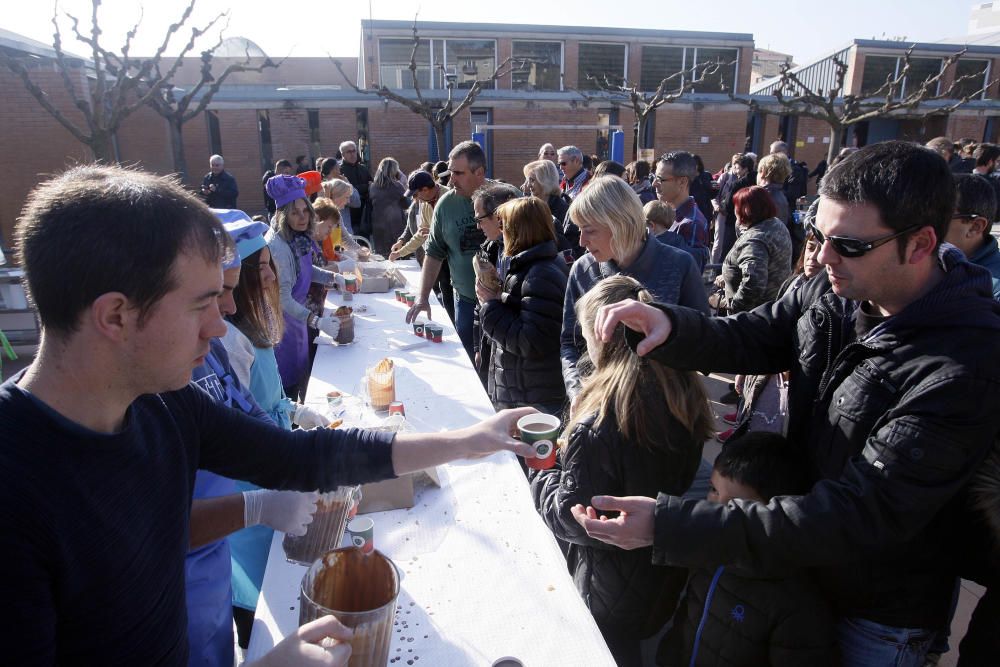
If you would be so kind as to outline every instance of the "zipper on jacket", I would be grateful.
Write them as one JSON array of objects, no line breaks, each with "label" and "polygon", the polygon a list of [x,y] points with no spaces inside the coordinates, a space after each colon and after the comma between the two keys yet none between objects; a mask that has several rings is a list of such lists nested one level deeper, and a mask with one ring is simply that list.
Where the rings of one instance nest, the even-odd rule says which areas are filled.
[{"label": "zipper on jacket", "polygon": [[709,615],[709,611],[718,582],[726,566],[719,566],[716,570],[714,574],[707,593],[703,611],[695,635],[689,667],[695,667],[701,637]]}]

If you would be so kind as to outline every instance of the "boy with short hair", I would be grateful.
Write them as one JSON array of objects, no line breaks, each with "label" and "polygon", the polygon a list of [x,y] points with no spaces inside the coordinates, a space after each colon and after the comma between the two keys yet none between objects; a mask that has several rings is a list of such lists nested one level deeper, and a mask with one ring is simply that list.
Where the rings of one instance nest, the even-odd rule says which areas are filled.
[{"label": "boy with short hair", "polygon": [[[758,666],[839,665],[835,636],[835,620],[828,604],[811,581],[802,572],[772,572],[754,571],[745,566],[721,566],[715,569],[692,570],[685,594],[657,656],[657,664],[663,667],[709,665]],[[803,494],[809,490],[808,475],[800,456],[782,435],[765,432],[750,432],[725,444],[715,462],[710,482],[708,501],[723,503],[769,503],[774,496]]]}]

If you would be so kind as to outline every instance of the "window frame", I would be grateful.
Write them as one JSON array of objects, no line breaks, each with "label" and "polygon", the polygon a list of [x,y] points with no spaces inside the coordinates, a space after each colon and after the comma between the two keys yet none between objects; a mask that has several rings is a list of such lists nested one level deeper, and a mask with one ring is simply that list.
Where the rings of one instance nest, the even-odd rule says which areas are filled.
[{"label": "window frame", "polygon": [[582,71],[580,65],[580,47],[587,45],[616,46],[620,46],[624,47],[623,63],[623,81],[628,81],[629,53],[629,44],[626,42],[601,41],[587,40],[578,42],[577,57],[577,87],[582,90],[600,90],[600,87],[590,88],[585,88],[583,84],[587,82],[586,75]]},{"label": "window frame", "polygon": [[[565,67],[566,63],[565,54],[565,40],[527,39],[511,38],[511,56],[514,60],[514,42],[554,44],[558,43],[560,47],[560,60],[559,83],[558,92],[565,91]],[[511,90],[520,90],[524,92],[554,92],[548,90],[536,91],[527,91],[523,89],[514,87],[513,70],[511,73]]]}]

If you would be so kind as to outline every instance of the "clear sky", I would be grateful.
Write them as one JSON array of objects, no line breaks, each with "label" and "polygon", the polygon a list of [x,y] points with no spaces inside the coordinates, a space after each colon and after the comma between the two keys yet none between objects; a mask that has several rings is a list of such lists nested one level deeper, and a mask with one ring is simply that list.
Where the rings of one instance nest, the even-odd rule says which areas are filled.
[{"label": "clear sky", "polygon": [[[966,34],[973,0],[717,0],[697,1],[663,0],[624,3],[605,0],[501,0],[443,1],[361,0],[318,0],[314,3],[255,0],[199,0],[189,25],[202,26],[219,11],[231,10],[227,35],[250,38],[272,56],[353,56],[358,54],[361,18],[411,20],[417,11],[421,20],[607,26],[632,28],[677,29],[753,33],[757,46],[792,54],[797,63],[805,63],[838,49],[854,38],[905,36],[909,41],[934,41]],[[140,55],[152,53],[162,39],[167,27],[181,15],[187,0],[104,0],[99,16],[108,44],[121,46],[126,32],[139,16],[139,8],[145,4],[144,19],[131,53]],[[4,6],[2,28],[51,44],[53,0],[24,0]],[[78,15],[89,31],[90,0],[61,0],[60,10]],[[66,48],[86,56],[88,48],[66,41]],[[173,53],[186,41],[189,31],[175,37]]]}]

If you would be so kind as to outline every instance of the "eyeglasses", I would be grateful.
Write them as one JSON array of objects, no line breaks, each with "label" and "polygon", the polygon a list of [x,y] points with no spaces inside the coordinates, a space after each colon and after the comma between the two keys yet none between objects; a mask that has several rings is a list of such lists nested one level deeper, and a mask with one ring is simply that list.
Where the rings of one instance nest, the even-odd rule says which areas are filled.
[{"label": "eyeglasses", "polygon": [[479,216],[477,216],[474,218],[477,223],[482,221],[491,217],[495,214],[495,211],[491,212],[485,213],[483,215]]},{"label": "eyeglasses", "polygon": [[658,182],[668,182],[677,180],[678,177],[674,176],[661,177],[654,173],[652,176],[652,181],[654,184]]},{"label": "eyeglasses", "polygon": [[569,163],[566,161],[561,161],[557,163],[560,165],[558,166],[565,166]]},{"label": "eyeglasses", "polygon": [[979,215],[970,213],[971,214],[955,214],[951,216],[951,220],[962,220],[971,221],[984,216]]},{"label": "eyeglasses", "polygon": [[818,243],[822,244],[829,241],[838,255],[845,258],[859,258],[874,249],[894,239],[919,229],[923,225],[913,225],[891,235],[867,241],[850,237],[836,236],[824,236],[813,223],[807,223],[807,230],[812,233]]}]

